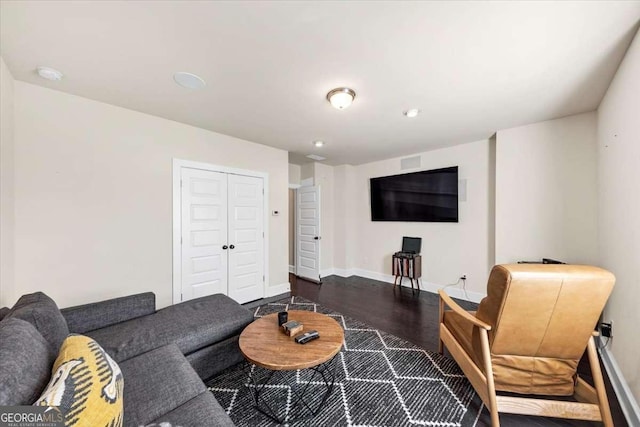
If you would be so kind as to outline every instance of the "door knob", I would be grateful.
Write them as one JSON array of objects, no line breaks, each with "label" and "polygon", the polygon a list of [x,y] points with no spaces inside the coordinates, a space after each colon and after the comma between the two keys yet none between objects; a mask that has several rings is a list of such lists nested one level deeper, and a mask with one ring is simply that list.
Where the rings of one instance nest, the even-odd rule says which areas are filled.
[{"label": "door knob", "polygon": [[223,245],[222,248],[224,250],[228,249],[228,246],[227,245]]},{"label": "door knob", "polygon": [[229,247],[230,249],[234,249],[235,247],[232,243]]},{"label": "door knob", "polygon": [[319,240],[320,239],[317,235],[316,237],[315,235],[314,240]]}]

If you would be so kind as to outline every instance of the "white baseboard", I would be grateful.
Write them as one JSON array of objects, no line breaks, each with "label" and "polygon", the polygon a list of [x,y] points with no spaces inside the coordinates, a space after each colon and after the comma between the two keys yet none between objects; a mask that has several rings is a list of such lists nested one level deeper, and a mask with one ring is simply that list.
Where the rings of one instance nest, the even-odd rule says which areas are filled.
[{"label": "white baseboard", "polygon": [[266,293],[265,298],[268,298],[274,296],[283,294],[291,291],[291,287],[289,282],[286,282],[281,284],[273,286],[268,286],[266,290]]},{"label": "white baseboard", "polygon": [[[394,283],[395,276],[361,269],[345,269],[334,268],[322,270],[322,278],[334,274],[343,277],[357,276],[371,279],[388,283]],[[449,295],[455,298],[478,303],[487,295],[481,293],[470,291],[465,291],[459,287],[448,287],[446,290]],[[427,282],[420,280],[420,288],[431,293],[436,293],[445,286],[438,284]],[[407,287],[411,287],[411,281],[405,278],[402,282],[402,286]]]},{"label": "white baseboard", "polygon": [[603,364],[608,375],[623,412],[627,421],[630,426],[640,426],[640,408],[623,375],[612,353],[607,347],[601,348],[603,344],[601,336],[600,339],[599,351]]},{"label": "white baseboard", "polygon": [[333,275],[338,275],[335,268],[328,268],[330,269],[325,269],[320,271],[320,275],[321,277],[325,277]]},{"label": "white baseboard", "polygon": [[457,299],[478,303],[487,295],[485,294],[473,291],[469,291],[464,289],[459,285],[446,287],[440,284],[426,283],[426,290],[433,293],[438,293],[438,289],[445,289],[446,293],[450,296]]},{"label": "white baseboard", "polygon": [[296,267],[292,265],[289,265],[289,273],[291,273],[295,274],[296,272]]}]

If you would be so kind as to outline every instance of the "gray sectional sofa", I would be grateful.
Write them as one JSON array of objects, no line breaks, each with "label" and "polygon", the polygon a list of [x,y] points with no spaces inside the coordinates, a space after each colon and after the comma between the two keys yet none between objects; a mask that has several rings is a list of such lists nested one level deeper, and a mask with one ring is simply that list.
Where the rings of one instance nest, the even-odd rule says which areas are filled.
[{"label": "gray sectional sofa", "polygon": [[121,367],[124,380],[124,426],[157,426],[161,425],[200,426],[233,426],[232,422],[202,381],[243,360],[238,348],[239,333],[253,320],[252,313],[226,296],[221,294],[204,297],[156,310],[154,293],[145,293],[59,310],[54,301],[40,292],[23,296],[13,308],[0,310],[0,401],[0,405],[31,404],[46,385],[48,378],[44,378],[48,364],[48,376],[62,341],[70,333],[84,334],[95,339]]}]

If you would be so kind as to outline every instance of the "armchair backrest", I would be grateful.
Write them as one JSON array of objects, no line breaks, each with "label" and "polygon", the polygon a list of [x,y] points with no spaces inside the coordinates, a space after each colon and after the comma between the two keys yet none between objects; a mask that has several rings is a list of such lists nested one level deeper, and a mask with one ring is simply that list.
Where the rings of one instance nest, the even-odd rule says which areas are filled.
[{"label": "armchair backrest", "polygon": [[[504,385],[503,390],[511,389],[507,383],[515,382],[521,392],[536,393],[536,382],[544,388],[554,384],[543,384],[542,377],[559,374],[558,383],[561,390],[557,394],[569,392],[572,376],[614,285],[615,279],[612,273],[593,266],[517,264],[495,266],[490,274],[487,290],[487,297],[481,301],[476,316],[494,327],[489,336],[492,360],[499,367],[495,372],[497,386]],[[509,378],[502,381],[498,377],[502,374]],[[521,383],[528,381],[527,385]]]}]

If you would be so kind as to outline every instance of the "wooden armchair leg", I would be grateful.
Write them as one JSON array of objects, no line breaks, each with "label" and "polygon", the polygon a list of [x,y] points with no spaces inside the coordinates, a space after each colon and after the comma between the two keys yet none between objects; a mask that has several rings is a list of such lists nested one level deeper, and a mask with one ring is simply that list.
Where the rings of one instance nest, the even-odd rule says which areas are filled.
[{"label": "wooden armchair leg", "polygon": [[598,400],[598,404],[600,411],[603,423],[605,427],[612,427],[614,426],[605,387],[601,369],[595,345],[594,337],[590,337],[588,344],[587,349],[590,366]]},{"label": "wooden armchair leg", "polygon": [[442,298],[439,298],[439,318],[438,329],[439,333],[438,348],[438,352],[443,355],[443,342],[441,338],[440,328],[444,320],[444,316],[445,304]]},{"label": "wooden armchair leg", "polygon": [[483,363],[484,363],[486,380],[489,409],[491,418],[492,427],[499,427],[500,423],[494,379],[493,375],[488,333],[486,330],[479,328],[482,349]]}]

